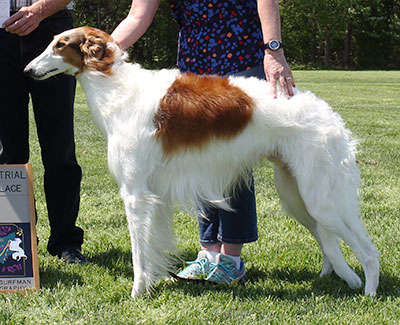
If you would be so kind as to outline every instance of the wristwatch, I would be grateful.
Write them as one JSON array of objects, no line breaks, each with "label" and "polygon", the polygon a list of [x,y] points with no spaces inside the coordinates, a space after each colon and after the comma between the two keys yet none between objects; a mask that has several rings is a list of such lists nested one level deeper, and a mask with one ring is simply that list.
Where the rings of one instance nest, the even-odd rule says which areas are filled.
[{"label": "wristwatch", "polygon": [[273,51],[277,51],[278,49],[282,48],[282,43],[276,40],[270,40],[270,41],[264,44],[264,50],[269,49]]}]

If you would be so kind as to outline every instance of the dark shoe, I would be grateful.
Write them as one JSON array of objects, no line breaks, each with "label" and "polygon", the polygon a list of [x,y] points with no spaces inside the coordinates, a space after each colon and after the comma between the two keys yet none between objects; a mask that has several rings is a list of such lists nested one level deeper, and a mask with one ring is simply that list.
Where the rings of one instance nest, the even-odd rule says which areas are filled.
[{"label": "dark shoe", "polygon": [[59,254],[58,255],[59,258],[64,260],[66,262],[72,264],[86,264],[87,262],[86,258],[84,257],[79,249],[75,248],[69,248]]}]

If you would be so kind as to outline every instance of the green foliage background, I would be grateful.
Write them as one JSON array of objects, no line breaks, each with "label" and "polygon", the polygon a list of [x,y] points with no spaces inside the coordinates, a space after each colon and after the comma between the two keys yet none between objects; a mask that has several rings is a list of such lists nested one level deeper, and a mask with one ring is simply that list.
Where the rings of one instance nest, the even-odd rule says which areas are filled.
[{"label": "green foliage background", "polygon": [[[148,68],[152,69],[172,67],[176,64],[178,32],[178,27],[173,17],[168,0],[161,0],[159,8],[151,26],[136,44],[128,49],[131,60],[139,63]],[[75,1],[74,18],[76,27],[86,25],[99,28],[109,33],[111,33],[121,21],[125,18],[129,11],[131,4],[130,0],[79,0]]]},{"label": "green foliage background", "polygon": [[[400,1],[386,0],[279,0],[282,22],[282,31],[286,57],[293,67],[320,68],[374,69],[400,69]],[[149,68],[174,67],[176,60],[178,29],[177,25],[173,17],[168,0],[161,0],[160,6],[152,25],[142,38],[129,50],[131,59]],[[76,0],[74,13],[76,26],[88,25],[102,29],[110,33],[127,14],[131,4],[131,0]]]}]

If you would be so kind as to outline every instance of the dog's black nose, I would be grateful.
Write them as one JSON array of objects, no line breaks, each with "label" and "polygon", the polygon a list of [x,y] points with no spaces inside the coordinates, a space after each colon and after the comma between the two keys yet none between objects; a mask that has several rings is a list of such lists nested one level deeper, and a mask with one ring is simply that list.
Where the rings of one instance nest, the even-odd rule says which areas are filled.
[{"label": "dog's black nose", "polygon": [[31,77],[33,73],[33,72],[32,68],[27,68],[29,67],[25,68],[23,72],[24,72],[24,74]]},{"label": "dog's black nose", "polygon": [[32,72],[32,69],[27,67],[26,67],[23,72],[24,72],[25,75],[30,76],[31,76]]}]

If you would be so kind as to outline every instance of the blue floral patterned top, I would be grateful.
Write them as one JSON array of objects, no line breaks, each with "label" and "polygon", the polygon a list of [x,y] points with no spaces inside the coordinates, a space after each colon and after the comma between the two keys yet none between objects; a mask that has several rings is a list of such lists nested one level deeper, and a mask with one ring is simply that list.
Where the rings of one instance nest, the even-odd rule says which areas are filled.
[{"label": "blue floral patterned top", "polygon": [[178,55],[178,66],[181,71],[199,74],[218,74],[222,75],[235,73],[249,69],[262,64],[264,54],[262,49],[263,41],[261,26],[258,14],[256,0],[170,0],[172,10],[180,28]]}]

